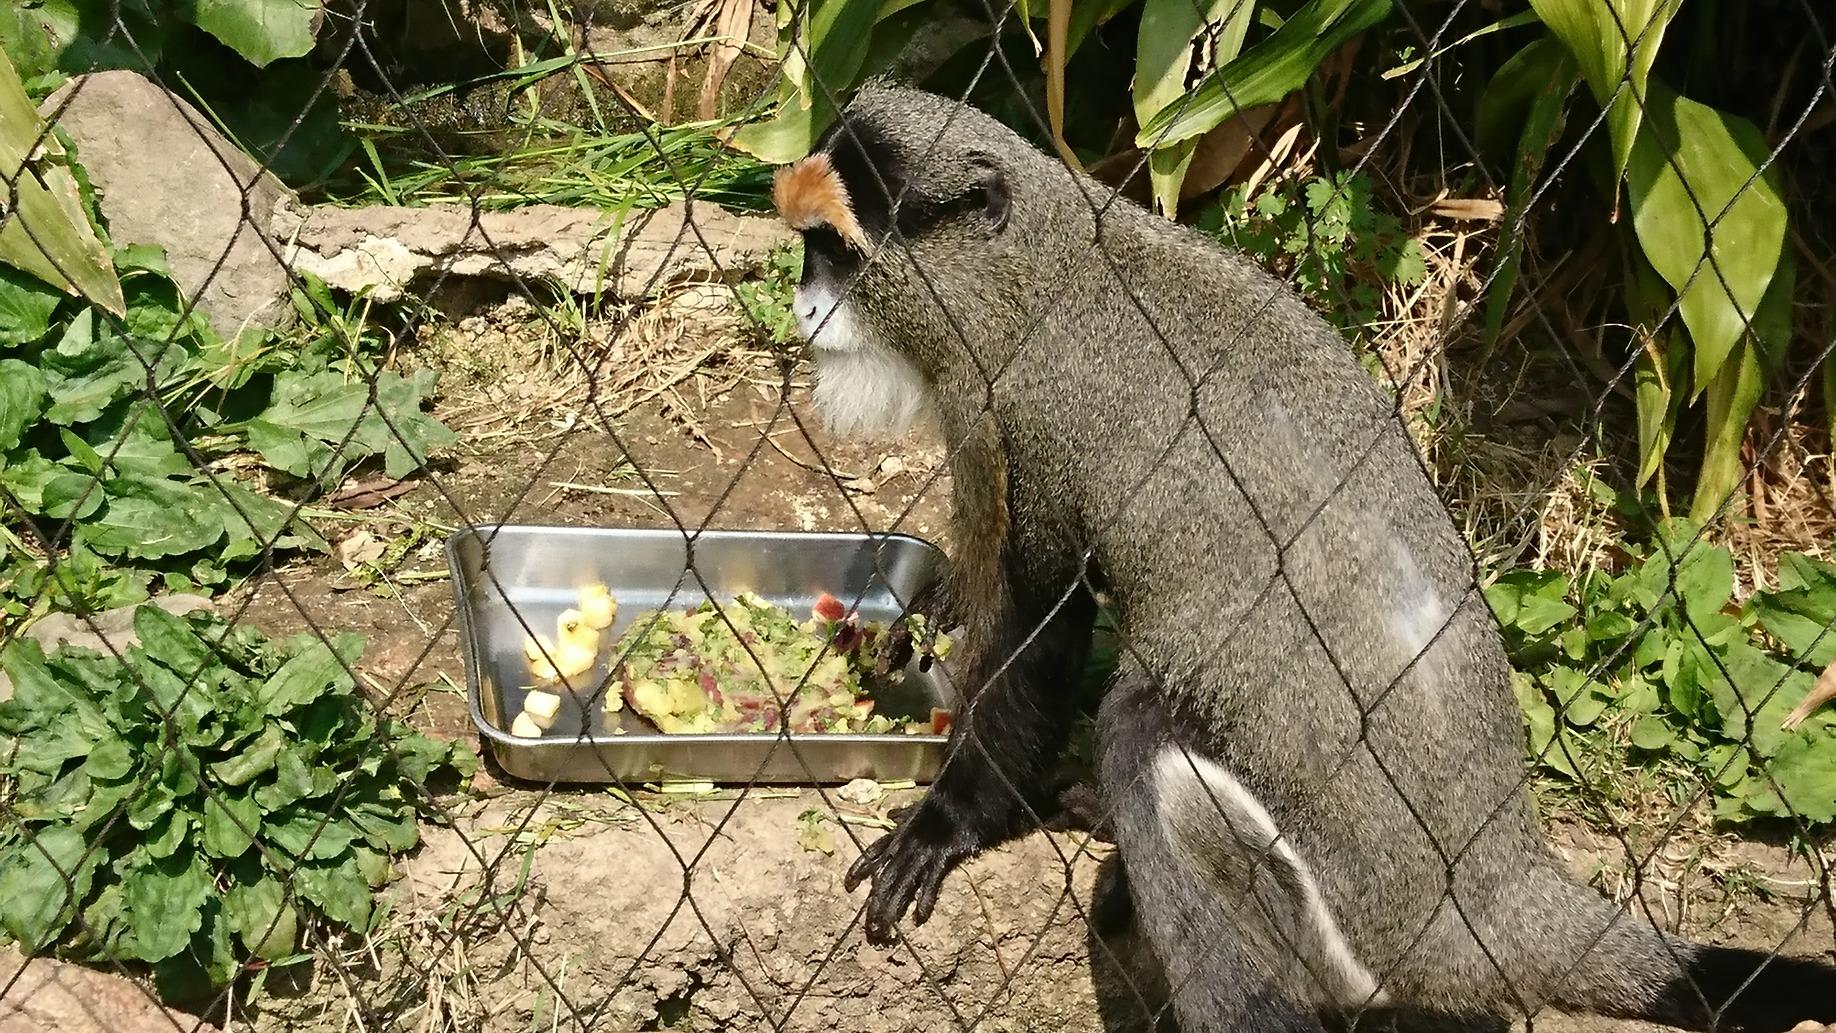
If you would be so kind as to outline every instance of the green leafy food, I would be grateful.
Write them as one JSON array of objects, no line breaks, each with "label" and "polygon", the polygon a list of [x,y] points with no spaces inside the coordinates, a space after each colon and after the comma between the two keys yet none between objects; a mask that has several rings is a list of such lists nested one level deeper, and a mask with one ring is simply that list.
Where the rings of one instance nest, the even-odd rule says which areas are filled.
[{"label": "green leafy food", "polygon": [[[747,592],[721,607],[709,602],[691,610],[645,612],[609,649],[616,660],[618,691],[607,693],[606,708],[613,712],[626,704],[666,734],[732,731],[855,732],[930,731],[930,725],[900,724],[887,715],[874,713],[874,704],[862,688],[862,675],[875,673],[887,658],[887,627],[843,614],[840,602],[826,596],[810,619],[799,623],[789,612]],[[937,635],[930,648],[937,657],[947,656],[951,644],[947,636]],[[910,617],[914,640],[926,634],[920,617]]]},{"label": "green leafy food", "polygon": [[[435,742],[394,721],[372,716],[343,669],[362,649],[356,640],[276,642],[210,615],[177,617],[148,604],[134,613],[139,642],[120,659],[69,647],[46,657],[32,639],[17,639],[0,652],[0,664],[15,684],[14,697],[0,704],[0,731],[9,760],[1,770],[16,818],[0,839],[0,930],[30,953],[54,951],[80,959],[150,964],[164,994],[206,993],[230,980],[251,956],[278,962],[293,955],[303,922],[317,919],[360,930],[367,928],[388,855],[411,849],[419,842],[415,819],[429,779],[443,769],[468,775],[476,761],[463,746]],[[352,734],[322,735],[328,724]]]}]

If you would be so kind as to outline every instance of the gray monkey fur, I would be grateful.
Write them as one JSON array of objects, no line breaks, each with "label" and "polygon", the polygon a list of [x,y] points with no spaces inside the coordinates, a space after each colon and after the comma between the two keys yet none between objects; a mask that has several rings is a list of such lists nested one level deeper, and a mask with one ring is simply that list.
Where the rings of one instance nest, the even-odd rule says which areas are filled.
[{"label": "gray monkey fur", "polygon": [[[969,626],[966,650],[982,664],[1036,603],[1101,589],[1118,619],[1126,660],[1099,713],[1100,777],[1140,928],[1165,967],[1183,1029],[1319,1028],[1318,1011],[1358,1009],[1318,966],[1295,880],[1237,836],[1219,803],[1155,766],[1169,744],[1229,773],[1258,801],[1310,873],[1349,950],[1392,1000],[1457,1014],[1518,1015],[1551,1005],[1707,1028],[1764,956],[1697,945],[1664,934],[1571,879],[1544,843],[1524,790],[1523,735],[1498,630],[1474,583],[1473,562],[1387,398],[1332,327],[1255,263],[1110,194],[975,109],[929,94],[874,83],[857,94],[826,147],[863,140],[903,204],[943,204],[996,178],[1003,202],[999,220],[950,215],[884,241],[848,284],[846,303],[866,333],[908,358],[925,377],[952,454],[959,548],[944,588],[944,606]],[[1781,959],[1720,1018],[1737,1028],[1787,1028],[1795,1018],[1836,1019],[1836,969]],[[993,832],[926,854],[903,826],[862,860],[882,911],[900,917],[913,892],[901,868],[947,869],[1011,832]]]}]

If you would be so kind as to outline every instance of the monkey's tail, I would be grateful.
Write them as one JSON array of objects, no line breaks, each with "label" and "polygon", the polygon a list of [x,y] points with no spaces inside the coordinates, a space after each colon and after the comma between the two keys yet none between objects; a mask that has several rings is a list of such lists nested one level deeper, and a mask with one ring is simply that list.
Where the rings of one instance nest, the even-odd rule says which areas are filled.
[{"label": "monkey's tail", "polygon": [[[1836,965],[1740,948],[1705,945],[1660,933],[1641,917],[1625,915],[1585,886],[1562,879],[1569,905],[1579,904],[1593,919],[1610,921],[1604,935],[1585,937],[1593,946],[1581,963],[1558,976],[1555,964],[1544,970],[1550,1001],[1560,1007],[1615,1017],[1659,1023],[1689,1030],[1740,1033],[1783,1033],[1804,1022],[1836,1023]],[[1596,931],[1603,927],[1595,921],[1577,923],[1570,931],[1591,925]]]}]

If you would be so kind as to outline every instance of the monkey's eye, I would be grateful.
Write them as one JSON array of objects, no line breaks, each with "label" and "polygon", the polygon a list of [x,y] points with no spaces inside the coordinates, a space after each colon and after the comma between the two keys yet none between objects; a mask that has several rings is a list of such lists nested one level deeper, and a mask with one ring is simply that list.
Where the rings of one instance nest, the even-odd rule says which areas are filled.
[{"label": "monkey's eye", "polygon": [[807,284],[825,279],[833,280],[848,276],[858,265],[858,256],[831,226],[811,227],[803,232],[804,250],[803,283]]}]

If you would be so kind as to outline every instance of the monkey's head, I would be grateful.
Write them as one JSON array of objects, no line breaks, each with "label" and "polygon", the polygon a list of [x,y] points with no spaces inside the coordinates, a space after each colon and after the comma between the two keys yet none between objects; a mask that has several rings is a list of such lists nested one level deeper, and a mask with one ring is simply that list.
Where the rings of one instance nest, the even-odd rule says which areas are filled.
[{"label": "monkey's head", "polygon": [[1015,182],[1036,182],[1050,161],[997,121],[956,101],[915,90],[873,85],[863,88],[807,158],[777,171],[773,193],[780,217],[804,238],[804,272],[793,303],[798,325],[813,351],[817,409],[835,432],[890,436],[902,432],[926,409],[931,387],[988,359],[978,341],[987,339],[1022,304],[1012,285],[1031,280],[1030,249],[1022,246],[1037,203],[1015,190]]}]

